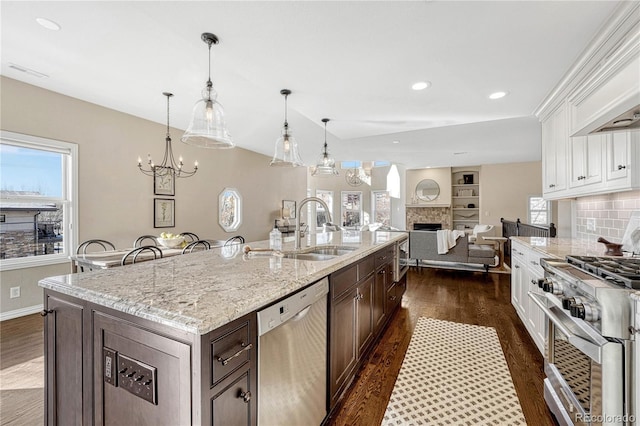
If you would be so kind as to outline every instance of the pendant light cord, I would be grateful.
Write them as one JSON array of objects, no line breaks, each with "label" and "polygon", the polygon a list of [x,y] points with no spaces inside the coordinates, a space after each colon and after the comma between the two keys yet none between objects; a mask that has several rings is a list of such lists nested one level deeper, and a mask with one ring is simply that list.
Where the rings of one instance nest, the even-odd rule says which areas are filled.
[{"label": "pendant light cord", "polygon": [[208,81],[207,85],[210,86],[212,86],[211,77],[211,48],[212,42],[210,41],[206,44],[208,44],[209,56],[208,75]]},{"label": "pendant light cord", "polygon": [[167,97],[167,137],[170,137],[170,133],[169,116],[170,118],[169,109],[170,96],[166,95]]},{"label": "pendant light cord", "polygon": [[285,105],[284,103],[285,109],[285,116],[284,127],[287,128],[288,128],[287,111],[287,100],[288,96],[289,95],[285,94]]}]

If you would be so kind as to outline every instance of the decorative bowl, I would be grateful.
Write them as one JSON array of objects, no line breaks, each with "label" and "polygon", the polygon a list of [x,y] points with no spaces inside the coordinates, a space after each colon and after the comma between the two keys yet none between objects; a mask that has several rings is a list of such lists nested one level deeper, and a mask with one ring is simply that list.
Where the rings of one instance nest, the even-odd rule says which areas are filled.
[{"label": "decorative bowl", "polygon": [[178,236],[180,237],[170,238],[164,238],[158,237],[157,239],[159,244],[167,248],[179,248],[185,240],[183,236]]}]

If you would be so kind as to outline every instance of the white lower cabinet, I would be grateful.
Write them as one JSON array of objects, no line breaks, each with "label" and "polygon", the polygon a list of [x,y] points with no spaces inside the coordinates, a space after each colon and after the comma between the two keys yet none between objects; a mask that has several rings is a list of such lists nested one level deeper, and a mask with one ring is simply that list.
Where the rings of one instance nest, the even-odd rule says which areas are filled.
[{"label": "white lower cabinet", "polygon": [[540,259],[544,256],[527,246],[517,241],[512,240],[511,301],[521,320],[534,341],[540,352],[544,354],[545,345],[547,333],[545,316],[541,309],[534,303],[528,295],[529,291],[541,294],[542,290],[537,285],[539,279],[544,278],[544,272],[540,264]]}]

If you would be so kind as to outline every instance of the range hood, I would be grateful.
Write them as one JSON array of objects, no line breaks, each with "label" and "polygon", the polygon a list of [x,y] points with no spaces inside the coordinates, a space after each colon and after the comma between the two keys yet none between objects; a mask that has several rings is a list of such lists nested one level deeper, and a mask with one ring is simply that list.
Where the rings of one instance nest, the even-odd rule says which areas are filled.
[{"label": "range hood", "polygon": [[621,114],[590,132],[588,134],[595,134],[614,131],[627,130],[640,129],[640,105],[637,105]]}]

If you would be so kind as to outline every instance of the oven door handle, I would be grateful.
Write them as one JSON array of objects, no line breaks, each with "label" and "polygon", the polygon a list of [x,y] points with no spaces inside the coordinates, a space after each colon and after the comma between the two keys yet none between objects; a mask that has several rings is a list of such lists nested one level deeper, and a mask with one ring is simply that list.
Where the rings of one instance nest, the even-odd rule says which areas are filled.
[{"label": "oven door handle", "polygon": [[546,300],[539,295],[532,292],[528,292],[529,297],[537,304],[547,317],[568,339],[569,343],[593,360],[599,364],[602,364],[602,345],[599,345],[574,334],[564,325],[558,316],[547,307]]}]

